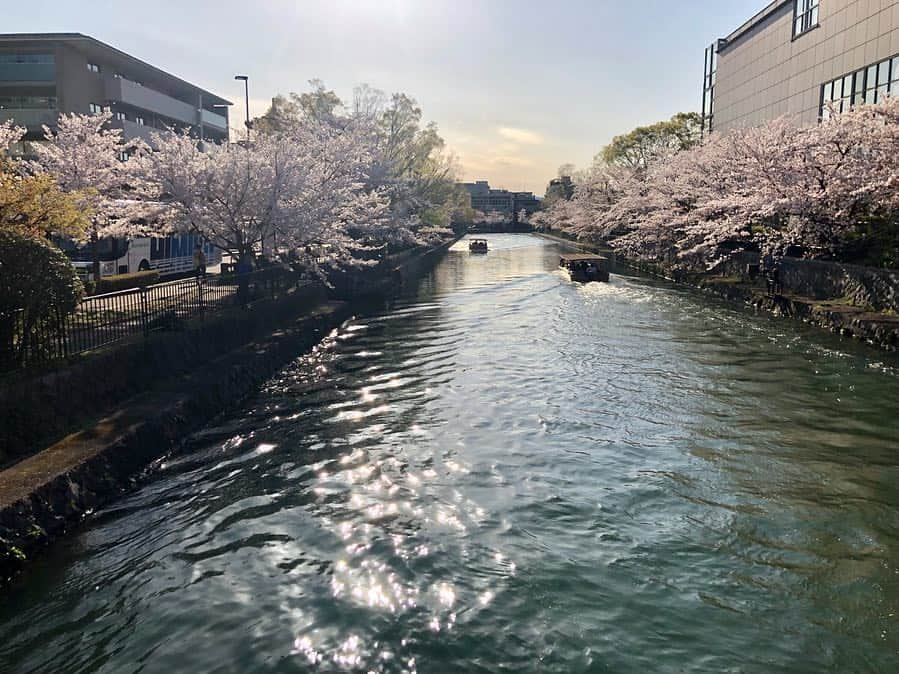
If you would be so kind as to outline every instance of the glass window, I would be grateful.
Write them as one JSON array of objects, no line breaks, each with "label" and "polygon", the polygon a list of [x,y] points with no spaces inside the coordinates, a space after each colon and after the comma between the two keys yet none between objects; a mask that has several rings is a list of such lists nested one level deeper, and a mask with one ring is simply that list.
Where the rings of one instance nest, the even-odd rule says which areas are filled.
[{"label": "glass window", "polygon": [[867,103],[876,103],[876,98],[875,91],[877,71],[877,65],[868,66],[866,77],[866,94],[865,99]]},{"label": "glass window", "polygon": [[853,104],[860,104],[864,102],[865,82],[865,70],[860,70],[855,73],[854,77]]},{"label": "glass window", "polygon": [[713,126],[714,100],[716,79],[717,63],[717,47],[715,43],[705,49],[704,66],[704,79],[702,109],[703,110],[702,129],[703,133],[707,131],[711,133]]},{"label": "glass window", "polygon": [[846,98],[850,96],[852,89],[853,74],[852,76],[851,74],[844,77],[842,81],[842,97]]},{"label": "glass window", "polygon": [[50,54],[0,54],[0,64],[20,63],[37,64],[51,64],[55,63],[54,55]]},{"label": "glass window", "polygon": [[58,106],[56,97],[36,96],[0,96],[0,110],[5,109],[54,109]]},{"label": "glass window", "polygon": [[886,60],[878,64],[878,73],[877,82],[878,86],[886,85],[889,81],[889,77],[890,61]]},{"label": "glass window", "polygon": [[102,106],[98,104],[94,103],[89,103],[89,110],[90,114],[100,114],[103,110]]},{"label": "glass window", "polygon": [[794,0],[794,26],[793,33],[795,38],[818,25],[819,4],[819,0]]},{"label": "glass window", "polygon": [[92,63],[87,63],[87,68],[90,72],[99,73],[101,72],[99,65]]}]

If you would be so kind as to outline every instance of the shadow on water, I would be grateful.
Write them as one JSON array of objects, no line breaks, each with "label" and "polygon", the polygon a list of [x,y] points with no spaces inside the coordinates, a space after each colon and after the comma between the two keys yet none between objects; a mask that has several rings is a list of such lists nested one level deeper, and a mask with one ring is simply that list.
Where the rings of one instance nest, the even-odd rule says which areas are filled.
[{"label": "shadow on water", "polygon": [[791,671],[896,670],[897,661],[897,438],[899,434],[899,381],[895,359],[795,324],[750,314],[665,283],[619,274],[608,284],[572,285],[556,270],[558,247],[529,236],[491,235],[488,256],[469,256],[464,240],[414,290],[347,323],[272,379],[242,410],[204,429],[147,477],[138,490],[95,515],[78,535],[55,549],[0,607],[0,660],[4,671],[495,671],[501,667],[532,671]]}]

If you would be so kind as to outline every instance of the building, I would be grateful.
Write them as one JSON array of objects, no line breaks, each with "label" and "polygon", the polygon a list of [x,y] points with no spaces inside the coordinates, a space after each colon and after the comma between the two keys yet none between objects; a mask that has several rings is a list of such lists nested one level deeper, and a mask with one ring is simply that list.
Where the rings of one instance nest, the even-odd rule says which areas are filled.
[{"label": "building", "polygon": [[114,117],[113,124],[123,130],[125,138],[149,138],[151,130],[169,128],[180,129],[189,128],[202,138],[219,141],[228,139],[228,101],[88,36],[76,33],[51,34],[0,34],[0,122],[11,119],[27,129],[26,140],[37,140],[43,137],[42,125],[54,126],[60,113],[88,114],[110,109]]},{"label": "building", "polygon": [[545,195],[544,200],[548,205],[561,200],[570,200],[574,193],[574,184],[570,176],[561,176],[551,180],[548,185]]},{"label": "building", "polygon": [[471,200],[471,207],[484,213],[495,212],[507,215],[512,221],[522,209],[530,215],[540,209],[541,201],[531,192],[513,192],[502,189],[493,189],[489,187],[488,181],[477,181],[473,183],[461,183],[467,191]]},{"label": "building", "polygon": [[706,132],[756,124],[785,115],[792,116],[801,124],[812,124],[827,113],[827,103],[833,102],[838,110],[864,102],[877,102],[899,86],[899,0],[778,0],[771,3],[725,38],[719,39],[706,49],[703,91],[703,128]]}]

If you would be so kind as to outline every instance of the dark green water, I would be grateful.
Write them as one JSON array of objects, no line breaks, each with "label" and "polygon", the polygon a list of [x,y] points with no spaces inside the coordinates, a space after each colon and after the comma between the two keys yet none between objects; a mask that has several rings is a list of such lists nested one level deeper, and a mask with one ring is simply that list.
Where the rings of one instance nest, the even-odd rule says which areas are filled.
[{"label": "dark green water", "polygon": [[453,250],[418,290],[375,315],[352,321],[272,380],[241,412],[207,429],[147,477],[139,489],[95,514],[78,534],[55,548],[0,606],[0,669],[5,672],[604,671],[802,671],[899,671],[899,378],[896,361],[873,350],[786,322],[735,311],[690,292],[620,275],[609,285],[573,286],[554,272],[557,248],[534,238],[497,235],[486,257]]}]

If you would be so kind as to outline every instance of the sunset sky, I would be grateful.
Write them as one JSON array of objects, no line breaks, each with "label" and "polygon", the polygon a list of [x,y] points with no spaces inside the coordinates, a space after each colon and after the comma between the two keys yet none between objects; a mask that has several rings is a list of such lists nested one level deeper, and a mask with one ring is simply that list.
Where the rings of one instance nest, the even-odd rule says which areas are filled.
[{"label": "sunset sky", "polygon": [[488,179],[492,185],[541,193],[561,163],[588,165],[594,154],[616,134],[700,105],[703,47],[729,32],[764,6],[764,0],[699,1],[570,0],[563,3],[503,0],[259,0],[255,2],[155,0],[151,5],[90,0],[35,0],[4,3],[3,32],[82,32],[235,101],[231,119],[242,120],[243,86],[232,75],[245,72],[250,78],[251,115],[263,114],[273,94],[304,90],[309,79],[319,78],[348,100],[355,85],[365,83],[388,92],[403,91],[418,99],[426,119],[435,121],[462,165],[465,180]]}]

